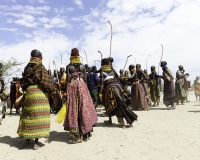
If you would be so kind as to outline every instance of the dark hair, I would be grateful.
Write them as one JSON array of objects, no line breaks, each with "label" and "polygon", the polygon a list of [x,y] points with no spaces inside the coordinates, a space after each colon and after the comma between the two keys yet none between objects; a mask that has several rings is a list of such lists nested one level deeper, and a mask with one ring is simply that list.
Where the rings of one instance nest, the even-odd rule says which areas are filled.
[{"label": "dark hair", "polygon": [[77,48],[73,48],[71,51],[71,56],[79,56],[79,50]]},{"label": "dark hair", "polygon": [[108,58],[105,58],[101,60],[101,65],[103,66],[104,65],[108,65],[109,63],[109,62]]},{"label": "dark hair", "polygon": [[109,62],[112,62],[110,63],[114,62],[114,59],[112,57],[108,57]]},{"label": "dark hair", "polygon": [[97,71],[97,67],[95,66],[91,66],[90,69],[91,72],[93,72]]},{"label": "dark hair", "polygon": [[141,67],[141,65],[139,64],[137,64],[136,67],[137,68]]},{"label": "dark hair", "polygon": [[151,69],[150,67],[151,71],[155,70],[156,67],[153,65],[152,67],[151,65]]},{"label": "dark hair", "polygon": [[135,65],[131,64],[130,66],[129,64],[129,70],[133,70],[131,69],[135,68]]},{"label": "dark hair", "polygon": [[42,54],[39,50],[35,49],[31,51],[31,57],[37,57],[41,59],[42,61],[43,56],[42,58]]},{"label": "dark hair", "polygon": [[129,70],[126,70],[124,71],[125,75],[130,73],[127,71]]},{"label": "dark hair", "polygon": [[163,67],[168,64],[167,63],[166,61],[162,61],[160,65],[162,67]]},{"label": "dark hair", "polygon": [[48,70],[47,71],[48,75],[51,75],[52,73],[50,69]]},{"label": "dark hair", "polygon": [[124,72],[123,69],[120,69],[119,72],[121,74]]}]

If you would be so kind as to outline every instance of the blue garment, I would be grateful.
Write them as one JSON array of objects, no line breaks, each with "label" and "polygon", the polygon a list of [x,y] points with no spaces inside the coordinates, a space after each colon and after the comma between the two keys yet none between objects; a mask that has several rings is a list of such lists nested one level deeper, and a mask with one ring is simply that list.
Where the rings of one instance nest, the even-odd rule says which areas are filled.
[{"label": "blue garment", "polygon": [[166,64],[162,69],[164,71],[168,68]]},{"label": "blue garment", "polygon": [[92,72],[91,72],[89,73],[88,73],[87,77],[87,81],[89,90],[97,90],[98,88],[97,87],[97,83],[100,82],[100,79],[96,73]]}]

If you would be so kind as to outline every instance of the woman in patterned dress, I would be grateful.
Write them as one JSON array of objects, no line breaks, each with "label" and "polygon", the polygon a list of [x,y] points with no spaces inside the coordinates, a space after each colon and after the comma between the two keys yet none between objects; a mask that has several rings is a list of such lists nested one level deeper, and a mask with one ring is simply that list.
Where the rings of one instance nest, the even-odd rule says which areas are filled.
[{"label": "woman in patterned dress", "polygon": [[37,50],[33,50],[31,53],[31,58],[24,70],[24,85],[23,90],[26,92],[25,97],[24,103],[24,107],[21,114],[18,128],[17,132],[20,138],[25,138],[27,143],[30,142],[30,139],[35,139],[35,141],[33,149],[36,150],[40,148],[39,144],[38,143],[39,138],[45,137],[49,137],[50,133],[50,107],[47,94],[52,94],[54,90],[53,85],[51,79],[42,63],[42,54],[41,52]]},{"label": "woman in patterned dress", "polygon": [[84,65],[80,62],[79,50],[77,48],[73,48],[71,51],[70,64],[67,65],[66,69],[67,79],[66,83],[67,103],[67,110],[65,120],[63,126],[64,124],[64,129],[70,132],[69,142],[72,143],[78,143],[83,141],[87,141],[91,135],[91,132],[93,128],[93,125],[97,123],[97,116],[93,102],[86,84],[87,82],[86,70]]}]

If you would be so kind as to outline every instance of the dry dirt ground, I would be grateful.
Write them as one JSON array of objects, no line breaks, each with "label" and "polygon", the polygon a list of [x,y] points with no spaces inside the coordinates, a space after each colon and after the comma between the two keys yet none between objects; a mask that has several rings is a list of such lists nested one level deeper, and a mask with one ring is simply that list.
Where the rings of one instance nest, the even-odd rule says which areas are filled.
[{"label": "dry dirt ground", "polygon": [[175,110],[167,110],[165,106],[161,103],[159,107],[154,107],[149,111],[134,111],[139,116],[138,121],[134,122],[132,127],[128,126],[124,129],[118,127],[116,117],[113,117],[113,126],[104,126],[103,121],[109,118],[103,116],[103,112],[102,108],[98,108],[98,122],[95,128],[92,136],[89,141],[77,144],[68,144],[69,133],[63,130],[62,124],[55,123],[55,115],[51,114],[51,132],[48,144],[45,138],[40,139],[40,144],[41,148],[38,150],[33,150],[33,141],[29,144],[25,144],[24,139],[19,138],[16,132],[17,130],[19,119],[19,115],[15,114],[11,115],[8,114],[0,126],[0,160],[58,160],[68,159],[77,160],[113,160],[117,159],[122,160],[172,160],[176,159],[185,160],[200,160],[200,102],[195,102],[195,97],[192,91],[189,96],[190,101],[184,105],[178,105]]}]

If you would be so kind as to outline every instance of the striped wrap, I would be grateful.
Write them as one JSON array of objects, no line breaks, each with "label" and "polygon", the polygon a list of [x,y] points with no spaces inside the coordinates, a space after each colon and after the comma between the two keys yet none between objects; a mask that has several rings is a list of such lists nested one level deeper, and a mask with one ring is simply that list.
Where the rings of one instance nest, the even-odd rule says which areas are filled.
[{"label": "striped wrap", "polygon": [[42,92],[38,85],[31,85],[27,88],[26,92],[24,104],[24,107],[22,113],[20,117],[19,126],[17,132],[19,136],[20,137],[28,139],[35,138],[37,138],[48,137],[50,133],[50,108],[48,100],[47,95]]}]

